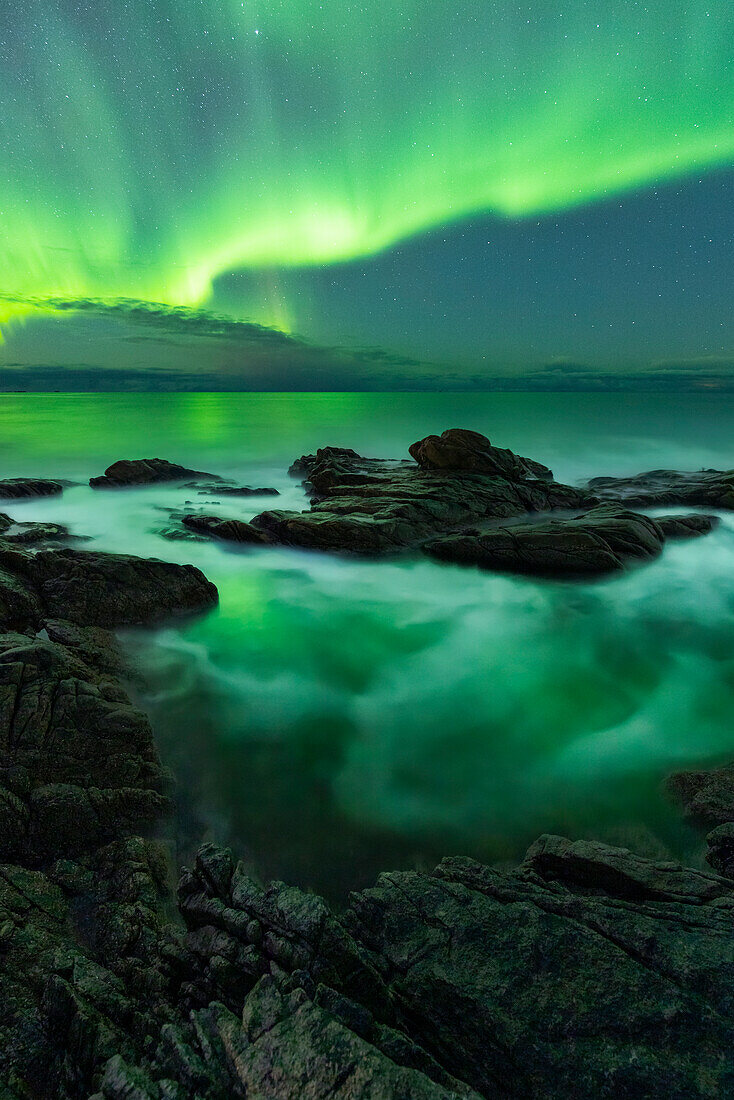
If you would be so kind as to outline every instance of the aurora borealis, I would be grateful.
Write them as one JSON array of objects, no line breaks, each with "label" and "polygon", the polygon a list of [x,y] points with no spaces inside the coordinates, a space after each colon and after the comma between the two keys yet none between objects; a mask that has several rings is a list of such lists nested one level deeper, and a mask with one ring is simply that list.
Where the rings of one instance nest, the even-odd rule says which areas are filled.
[{"label": "aurora borealis", "polygon": [[[582,1],[376,0],[367,5],[338,0],[206,0],[28,1],[18,8],[3,0],[0,27],[0,180],[0,320],[13,340],[14,320],[43,306],[44,299],[128,299],[221,310],[230,316],[335,343],[350,342],[349,320],[337,321],[325,282],[337,285],[353,263],[365,262],[365,298],[376,302],[373,282],[385,272],[368,258],[458,227],[470,219],[488,244],[509,225],[542,224],[554,218],[583,235],[586,206],[635,199],[661,186],[700,184],[734,160],[733,8],[724,0],[616,0],[603,6]],[[359,340],[410,350],[408,314],[396,325],[357,325]],[[468,268],[459,246],[440,260],[449,299]],[[729,345],[692,335],[681,355],[727,355]],[[560,340],[541,351],[550,359],[576,351]],[[419,353],[432,357],[436,332],[426,334]],[[447,347],[467,324],[447,324]],[[419,318],[422,288],[409,288]],[[475,253],[467,262],[471,271],[482,263]]]}]

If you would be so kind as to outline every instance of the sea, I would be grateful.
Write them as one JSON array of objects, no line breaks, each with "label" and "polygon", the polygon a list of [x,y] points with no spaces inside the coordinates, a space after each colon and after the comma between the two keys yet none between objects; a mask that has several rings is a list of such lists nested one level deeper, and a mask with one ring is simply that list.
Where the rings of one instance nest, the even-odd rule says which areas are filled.
[{"label": "sea", "polygon": [[[165,835],[181,865],[204,839],[228,844],[261,880],[281,879],[321,893],[337,904],[385,869],[433,867],[443,855],[465,855],[496,864],[514,863],[543,832],[603,840],[658,858],[701,862],[702,840],[667,796],[663,779],[674,770],[713,767],[734,758],[734,515],[722,513],[720,527],[705,538],[670,544],[658,561],[601,582],[555,582],[476,571],[412,556],[380,560],[162,538],[172,509],[191,508],[247,519],[267,508],[307,509],[307,493],[287,469],[296,457],[325,445],[347,446],[373,457],[405,457],[411,441],[452,426],[479,430],[497,444],[550,465],[557,479],[573,485],[595,475],[624,475],[657,468],[734,468],[734,405],[729,395],[703,394],[114,393],[0,395],[0,477],[42,475],[74,482],[60,497],[0,504],[16,520],[58,520],[89,540],[84,547],[194,563],[219,587],[220,606],[208,615],[119,635],[131,669],[130,692],[150,717],[161,757],[175,777],[176,810]],[[276,487],[281,497],[213,497],[172,485],[117,491],[92,491],[87,482],[118,458],[161,457],[249,485]]]}]

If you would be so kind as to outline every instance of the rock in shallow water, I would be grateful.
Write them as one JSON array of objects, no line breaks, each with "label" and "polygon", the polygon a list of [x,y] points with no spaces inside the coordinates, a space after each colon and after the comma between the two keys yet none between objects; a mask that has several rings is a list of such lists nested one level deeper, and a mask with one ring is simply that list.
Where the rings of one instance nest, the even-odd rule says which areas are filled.
[{"label": "rock in shallow water", "polygon": [[478,433],[452,429],[441,437],[429,437],[412,446],[411,453],[421,458],[422,466],[406,461],[366,459],[349,449],[325,448],[297,460],[290,471],[306,476],[314,492],[310,512],[266,511],[252,520],[252,526],[264,532],[272,542],[323,550],[379,554],[415,548],[437,534],[483,520],[517,516],[530,512],[584,508],[596,502],[592,494],[554,482],[548,468],[494,447]]},{"label": "rock in shallow water", "polygon": [[684,473],[667,470],[656,470],[625,478],[597,477],[588,482],[588,488],[600,498],[648,507],[675,505],[710,507],[734,510],[734,471],[703,470],[695,473]]},{"label": "rock in shallow water", "polygon": [[492,526],[482,530],[466,531],[427,542],[422,549],[430,556],[457,564],[478,566],[482,568],[551,577],[566,576],[571,577],[598,576],[623,570],[631,563],[652,560],[662,552],[666,534],[671,531],[675,537],[693,537],[711,529],[710,517],[685,517],[668,517],[658,520],[611,505],[598,507],[577,517]]},{"label": "rock in shallow water", "polygon": [[54,495],[62,494],[64,486],[62,482],[47,479],[25,478],[14,478],[12,479],[0,479],[0,499],[24,499]]},{"label": "rock in shallow water", "polygon": [[91,478],[89,484],[94,488],[119,488],[146,485],[164,482],[182,480],[192,477],[199,477],[214,481],[220,480],[217,475],[194,470],[159,458],[120,460],[108,467],[103,475]]}]

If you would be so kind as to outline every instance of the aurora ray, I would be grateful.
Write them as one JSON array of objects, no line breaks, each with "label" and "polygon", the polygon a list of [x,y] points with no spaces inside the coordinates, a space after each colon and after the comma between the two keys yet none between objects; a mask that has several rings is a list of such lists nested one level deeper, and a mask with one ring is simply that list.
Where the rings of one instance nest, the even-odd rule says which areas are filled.
[{"label": "aurora ray", "polygon": [[[262,296],[241,303],[240,316],[289,329],[296,321],[269,290],[276,268],[329,264],[373,254],[410,235],[487,210],[511,218],[562,210],[621,191],[730,162],[734,155],[732,53],[734,10],[726,0],[653,0],[645,5],[615,0],[602,7],[584,2],[484,0],[376,0],[364,7],[345,0],[176,0],[27,1],[19,8],[2,0],[0,75],[4,107],[0,122],[0,290],[20,297],[131,297],[175,304],[206,304],[215,276],[238,268],[262,271]],[[0,322],[31,308],[15,302],[0,306]]]}]

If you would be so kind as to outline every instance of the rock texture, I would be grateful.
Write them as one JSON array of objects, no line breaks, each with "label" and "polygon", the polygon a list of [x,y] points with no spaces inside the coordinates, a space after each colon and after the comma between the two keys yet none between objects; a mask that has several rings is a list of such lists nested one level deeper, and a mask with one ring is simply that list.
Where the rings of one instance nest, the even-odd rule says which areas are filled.
[{"label": "rock texture", "polygon": [[181,522],[188,531],[227,541],[252,544],[269,544],[273,542],[264,531],[260,530],[250,523],[234,519],[224,519],[210,515],[188,514],[183,516]]},{"label": "rock texture", "polygon": [[13,591],[25,592],[27,599],[52,618],[65,618],[80,625],[114,627],[146,624],[178,613],[205,610],[217,602],[217,590],[196,567],[130,556],[64,549],[30,552],[0,542],[0,602],[3,590],[3,572],[7,578],[5,591],[9,600]]},{"label": "rock texture", "polygon": [[424,469],[473,472],[502,477],[511,480],[534,478],[552,479],[552,471],[541,463],[515,455],[512,451],[492,446],[488,438],[475,431],[454,428],[444,431],[441,436],[431,435],[410,445],[409,452]]},{"label": "rock texture", "polygon": [[494,526],[481,530],[474,529],[430,541],[423,546],[424,551],[437,559],[463,565],[475,565],[482,568],[543,576],[582,577],[597,576],[621,571],[631,563],[650,561],[662,552],[667,532],[672,532],[674,537],[691,537],[705,533],[706,524],[697,524],[698,517],[667,517],[660,521],[611,505],[597,507],[577,517]]},{"label": "rock texture", "polygon": [[695,473],[684,473],[667,470],[655,470],[627,478],[597,477],[588,482],[588,489],[603,500],[622,501],[627,504],[649,507],[675,505],[711,507],[729,510],[734,509],[734,471],[703,470]]},{"label": "rock texture", "polygon": [[504,518],[553,509],[583,509],[596,501],[589,493],[554,482],[548,468],[494,447],[477,433],[454,429],[439,437],[429,437],[412,446],[411,453],[420,457],[420,463],[366,459],[349,449],[325,448],[297,460],[290,472],[304,476],[313,491],[310,512],[267,511],[254,518],[251,524],[274,542],[315,549],[379,555],[418,547],[429,538],[482,520]]},{"label": "rock texture", "polygon": [[0,499],[23,499],[61,494],[65,485],[61,482],[47,479],[27,478],[13,478],[11,479],[0,479]]},{"label": "rock texture", "polygon": [[89,484],[94,488],[119,488],[146,485],[164,482],[184,480],[192,477],[205,478],[209,481],[219,481],[218,475],[193,470],[160,458],[131,460],[119,460],[106,469],[104,475],[91,478]]},{"label": "rock texture", "polygon": [[[716,523],[715,517],[696,514],[655,519],[625,510],[619,505],[601,505],[592,493],[556,483],[548,467],[492,445],[485,436],[465,429],[449,429],[440,436],[427,436],[408,448],[415,462],[365,459],[352,449],[326,447],[297,459],[289,472],[302,478],[312,493],[310,511],[265,511],[248,522],[191,514],[183,517],[183,527],[198,534],[241,543],[272,543],[324,551],[379,555],[416,550],[452,563],[543,576],[588,577],[617,572],[634,562],[650,561],[660,554],[666,538],[686,538],[708,533]],[[541,518],[542,514],[554,511],[582,514]]]},{"label": "rock texture", "polygon": [[66,526],[50,522],[15,522],[11,517],[4,513],[0,513],[0,539],[7,543],[36,545],[49,542],[65,541],[74,537]]}]

